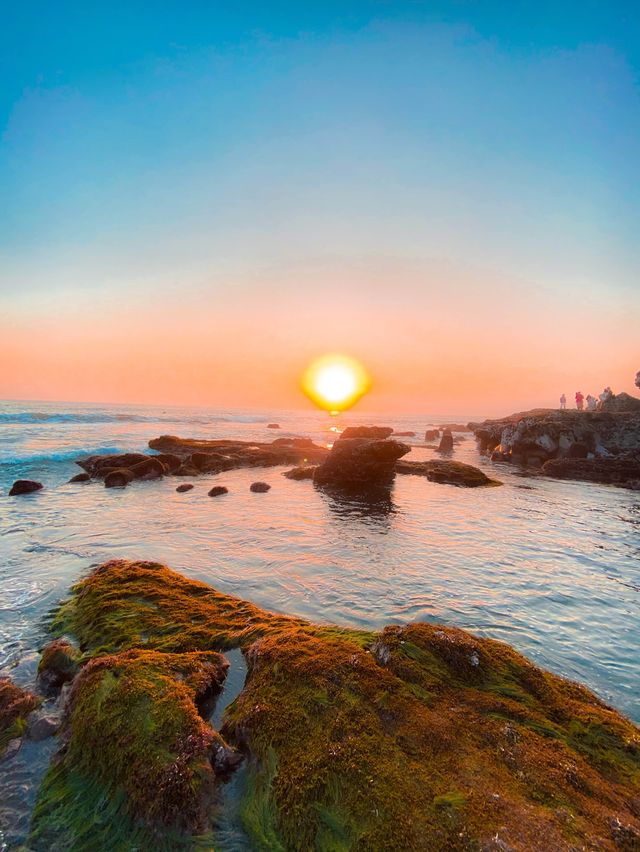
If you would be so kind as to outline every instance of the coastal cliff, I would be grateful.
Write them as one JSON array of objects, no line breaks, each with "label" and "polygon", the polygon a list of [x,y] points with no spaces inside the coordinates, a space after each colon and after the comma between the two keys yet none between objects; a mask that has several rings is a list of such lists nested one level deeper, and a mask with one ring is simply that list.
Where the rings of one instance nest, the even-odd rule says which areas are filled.
[{"label": "coastal cliff", "polygon": [[[74,637],[81,649],[81,666],[70,687],[62,729],[62,745],[41,787],[29,844],[31,849],[80,848],[90,838],[94,848],[178,849],[211,848],[224,783],[241,761],[245,778],[241,814],[245,831],[254,848],[297,850],[316,849],[511,850],[636,849],[640,840],[640,730],[586,689],[538,668],[506,645],[450,627],[421,623],[390,626],[378,633],[350,630],[275,614],[184,577],[157,563],[114,561],[100,566],[74,587],[72,596],[53,616],[52,633]],[[240,647],[248,666],[246,682],[216,731],[204,707],[223,687],[227,669],[224,652]]]}]

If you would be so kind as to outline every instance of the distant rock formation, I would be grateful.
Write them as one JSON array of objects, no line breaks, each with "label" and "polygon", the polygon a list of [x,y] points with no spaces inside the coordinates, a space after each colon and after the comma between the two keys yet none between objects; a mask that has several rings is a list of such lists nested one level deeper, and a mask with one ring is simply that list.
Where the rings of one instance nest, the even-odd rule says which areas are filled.
[{"label": "distant rock formation", "polygon": [[[532,467],[544,466],[544,473],[571,478],[570,471],[582,471],[582,475],[574,477],[593,481],[622,483],[622,472],[626,465],[630,473],[626,480],[634,479],[633,466],[640,458],[640,400],[620,393],[606,404],[617,408],[592,412],[568,410],[542,409],[517,413],[505,418],[471,424],[481,451],[497,461],[506,461]],[[599,460],[597,465],[546,465],[554,460],[571,462]]]},{"label": "distant rock formation", "polygon": [[340,438],[342,440],[354,438],[365,438],[369,440],[382,440],[391,436],[394,430],[390,427],[366,426],[355,426],[348,427],[341,433]]},{"label": "distant rock formation", "polygon": [[447,429],[445,429],[440,440],[438,448],[438,452],[443,453],[451,453],[454,448],[454,440],[451,431]]}]

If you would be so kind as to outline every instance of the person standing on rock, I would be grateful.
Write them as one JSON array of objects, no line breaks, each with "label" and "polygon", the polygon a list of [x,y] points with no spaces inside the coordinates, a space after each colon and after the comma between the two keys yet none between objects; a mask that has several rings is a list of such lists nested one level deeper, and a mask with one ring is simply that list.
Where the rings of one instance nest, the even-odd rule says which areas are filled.
[{"label": "person standing on rock", "polygon": [[575,395],[576,408],[580,411],[584,410],[583,409],[584,401],[584,397],[581,391],[577,391]]},{"label": "person standing on rock", "polygon": [[586,398],[587,404],[587,411],[595,411],[597,404],[597,399],[592,394],[588,394]]},{"label": "person standing on rock", "polygon": [[565,411],[566,407],[566,395],[563,393],[560,398],[560,409]]}]

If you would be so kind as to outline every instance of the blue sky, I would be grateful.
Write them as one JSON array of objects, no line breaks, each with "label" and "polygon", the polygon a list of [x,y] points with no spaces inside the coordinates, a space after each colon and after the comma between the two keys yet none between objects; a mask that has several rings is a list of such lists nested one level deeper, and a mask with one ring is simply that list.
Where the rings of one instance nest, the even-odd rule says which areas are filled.
[{"label": "blue sky", "polygon": [[[528,299],[570,322],[575,310],[590,306],[594,317],[611,317],[608,333],[618,340],[620,317],[638,311],[640,184],[639,12],[629,3],[376,2],[244,3],[67,3],[28,3],[4,9],[0,48],[2,71],[0,91],[0,295],[13,325],[40,313],[81,322],[125,299],[136,304],[204,299],[233,309],[233,295],[271,294],[281,306],[300,288],[363,298],[392,281],[399,302],[442,312],[483,295],[488,303],[503,304],[514,292],[520,312]],[[442,264],[455,271],[456,302],[442,302]],[[383,282],[363,281],[359,270],[390,269]]]}]

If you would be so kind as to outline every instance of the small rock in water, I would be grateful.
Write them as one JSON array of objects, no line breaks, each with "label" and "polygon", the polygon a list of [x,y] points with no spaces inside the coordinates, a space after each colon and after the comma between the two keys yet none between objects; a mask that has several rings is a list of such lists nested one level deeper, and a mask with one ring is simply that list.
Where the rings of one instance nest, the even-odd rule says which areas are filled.
[{"label": "small rock in water", "polygon": [[436,440],[440,437],[440,433],[439,429],[429,429],[431,430],[426,430],[425,435],[425,442],[429,443]]},{"label": "small rock in water", "polygon": [[257,493],[263,493],[268,491],[272,487],[268,483],[262,482],[254,482],[250,487],[250,491]]},{"label": "small rock in water", "polygon": [[121,487],[125,487],[133,480],[134,476],[130,470],[125,468],[121,468],[119,469],[111,470],[104,476],[104,484],[106,488]]},{"label": "small rock in water", "polygon": [[180,485],[176,488],[176,492],[180,493],[184,493],[194,488],[193,484],[189,483],[185,483]]},{"label": "small rock in water", "polygon": [[269,423],[267,426],[267,428],[272,429],[279,429],[280,427],[281,426],[277,423]]},{"label": "small rock in water", "polygon": [[42,483],[30,480],[16,480],[9,492],[9,496],[13,496],[31,493],[42,489],[43,487]]},{"label": "small rock in water", "polygon": [[450,430],[445,430],[441,438],[440,443],[438,448],[438,452],[445,453],[449,453],[453,451],[454,446],[453,437]]},{"label": "small rock in water", "polygon": [[73,644],[64,639],[56,639],[51,642],[43,649],[38,668],[38,685],[43,692],[48,695],[54,695],[64,684],[72,681],[78,670],[81,653]]},{"label": "small rock in water", "polygon": [[74,475],[69,481],[69,483],[86,482],[91,480],[90,473],[85,472]]},{"label": "small rock in water", "polygon": [[224,486],[215,486],[208,492],[208,496],[213,497],[220,496],[224,494],[228,493],[228,488]]},{"label": "small rock in water", "polygon": [[290,479],[297,480],[313,479],[315,468],[315,466],[300,466],[284,472],[282,475]]},{"label": "small rock in water", "polygon": [[54,716],[46,715],[34,715],[29,720],[26,733],[28,738],[33,741],[40,741],[54,735],[57,731],[59,727],[59,722]]}]

